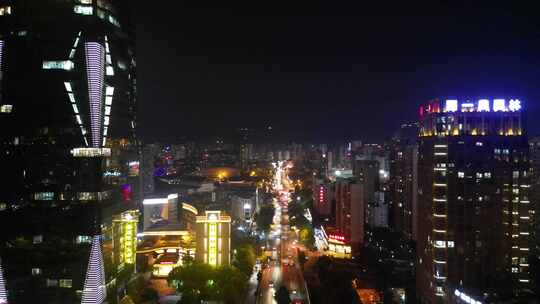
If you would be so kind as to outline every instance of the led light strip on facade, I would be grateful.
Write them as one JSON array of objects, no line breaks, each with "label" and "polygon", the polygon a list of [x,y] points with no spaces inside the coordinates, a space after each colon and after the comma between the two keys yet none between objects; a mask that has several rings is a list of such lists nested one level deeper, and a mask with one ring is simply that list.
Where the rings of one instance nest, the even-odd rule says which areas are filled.
[{"label": "led light strip on facade", "polygon": [[7,292],[6,286],[3,274],[3,270],[1,260],[0,261],[0,304],[6,304],[8,303]]},{"label": "led light strip on facade", "polygon": [[106,87],[105,98],[105,115],[104,120],[103,145],[105,145],[106,139],[108,135],[108,130],[110,123],[110,114],[112,109],[112,105],[114,92],[114,87],[108,86]]},{"label": "led light strip on facade", "polygon": [[[2,64],[3,60],[4,46],[5,42],[2,40],[0,40],[0,75],[2,74],[3,70]],[[5,113],[10,112],[12,111],[12,107],[8,109],[7,105],[3,105],[2,103],[3,103],[1,99],[0,101],[1,107],[1,113]],[[2,85],[0,81],[0,93],[2,90]],[[0,97],[1,98],[1,94]]]},{"label": "led light strip on facade", "polygon": [[64,85],[66,89],[69,99],[71,103],[75,118],[81,130],[81,133],[85,142],[86,146],[88,146],[88,141],[86,137],[87,132],[82,121],[81,115],[78,107],[76,101],[71,82],[64,82]]},{"label": "led light strip on facade", "polygon": [[92,135],[92,146],[96,147],[100,147],[101,131],[102,124],[103,100],[104,70],[104,60],[105,54],[103,46],[96,42],[87,42],[85,45],[87,73],[89,95],[91,131]]},{"label": "led light strip on facade", "polygon": [[104,268],[100,237],[99,235],[93,237],[89,261],[86,277],[82,294],[82,304],[102,304],[106,298],[106,292]]},{"label": "led light strip on facade", "polygon": [[[103,140],[102,145],[105,147],[108,134],[108,130],[110,123],[112,108],[112,104],[114,92],[114,87],[107,86],[106,88],[104,120],[103,122],[104,126],[103,135]],[[107,36],[105,36],[105,55],[106,61],[105,59],[106,65],[105,72],[107,76],[114,76],[114,68],[112,64],[112,59],[110,53],[110,48]]]},{"label": "led light strip on facade", "polygon": [[114,76],[114,68],[112,62],[111,54],[110,50],[107,36],[105,36],[105,42],[106,60],[106,75],[109,76]]},{"label": "led light strip on facade", "polygon": [[217,265],[218,247],[217,241],[218,237],[218,234],[217,229],[218,231],[217,223],[208,223],[208,264],[215,266]]},{"label": "led light strip on facade", "polygon": [[72,48],[70,51],[69,58],[71,61],[74,58],[76,51],[77,48],[79,43],[82,32],[80,30],[78,34],[79,35],[77,35]]},{"label": "led light strip on facade", "polygon": [[4,51],[3,53],[5,43],[4,40],[0,40],[0,72],[4,71],[3,70],[2,65],[3,59],[3,55]]}]

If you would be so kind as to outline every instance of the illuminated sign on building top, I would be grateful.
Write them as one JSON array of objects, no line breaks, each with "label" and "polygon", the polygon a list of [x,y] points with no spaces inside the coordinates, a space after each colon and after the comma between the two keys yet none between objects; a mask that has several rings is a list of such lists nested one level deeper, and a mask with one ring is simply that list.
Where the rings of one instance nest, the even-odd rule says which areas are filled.
[{"label": "illuminated sign on building top", "polygon": [[[480,99],[475,103],[468,100],[460,103],[457,99],[446,99],[444,106],[444,112],[459,112],[457,111],[466,112],[516,112],[522,109],[521,101],[518,99],[512,99],[508,100],[497,98],[492,100],[488,99]],[[435,112],[433,111],[428,111],[429,112]]]}]

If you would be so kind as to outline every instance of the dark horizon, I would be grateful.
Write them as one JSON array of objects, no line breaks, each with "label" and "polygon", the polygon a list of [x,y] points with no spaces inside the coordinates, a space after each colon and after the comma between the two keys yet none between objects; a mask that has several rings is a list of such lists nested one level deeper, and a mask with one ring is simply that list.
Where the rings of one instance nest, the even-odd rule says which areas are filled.
[{"label": "dark horizon", "polygon": [[140,109],[139,130],[143,141],[162,140],[190,135],[198,137],[218,136],[226,128],[274,126],[286,130],[281,134],[284,140],[309,140],[322,141],[332,138],[352,139],[356,138],[371,142],[380,142],[391,135],[403,123],[417,120],[417,107],[428,100],[442,96],[519,98],[524,102],[529,118],[529,134],[540,134],[540,126],[533,118],[540,115],[540,90],[533,85],[540,72],[540,43],[536,37],[539,21],[528,17],[531,11],[526,6],[487,6],[460,3],[402,4],[388,9],[380,6],[351,4],[331,7],[320,2],[303,2],[285,6],[243,2],[231,4],[227,7],[180,2],[177,9],[155,1],[151,9],[139,2],[134,9],[137,35],[138,76]]}]

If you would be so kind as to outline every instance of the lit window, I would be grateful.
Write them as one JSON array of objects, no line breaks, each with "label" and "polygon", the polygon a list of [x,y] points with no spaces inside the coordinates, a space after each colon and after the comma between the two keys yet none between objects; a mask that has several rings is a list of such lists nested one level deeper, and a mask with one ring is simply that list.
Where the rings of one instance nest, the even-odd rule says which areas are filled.
[{"label": "lit window", "polygon": [[76,5],[74,8],[74,12],[77,14],[86,15],[92,15],[93,13],[93,7],[91,6]]},{"label": "lit window", "polygon": [[111,96],[106,96],[105,100],[105,104],[107,105],[111,105],[112,103],[112,101],[113,97]]},{"label": "lit window", "polygon": [[63,60],[65,61],[44,61],[42,65],[42,68],[45,69],[58,69],[70,71],[71,70],[74,68],[74,64],[72,61],[68,60]]},{"label": "lit window", "polygon": [[111,108],[110,106],[106,106],[105,109],[105,115],[109,116],[111,112]]},{"label": "lit window", "polygon": [[448,248],[454,248],[454,241],[447,241]]},{"label": "lit window", "polygon": [[120,24],[116,18],[111,15],[109,15],[108,20],[110,23],[118,27],[120,27]]},{"label": "lit window", "polygon": [[90,236],[86,236],[80,235],[76,237],[76,243],[78,244],[89,243],[87,244],[91,243],[92,239]]},{"label": "lit window", "polygon": [[464,178],[465,177],[465,173],[463,172],[458,172],[458,178]]},{"label": "lit window", "polygon": [[106,89],[106,96],[113,96],[114,94],[114,87],[107,86]]},{"label": "lit window", "polygon": [[110,120],[108,116],[107,115],[104,119],[104,125],[107,126],[109,125]]},{"label": "lit window", "polygon": [[54,192],[36,192],[38,193],[34,193],[34,200],[53,200],[54,198]]},{"label": "lit window", "polygon": [[[126,64],[123,61],[119,60],[117,62],[118,69],[119,68],[122,70],[126,70],[127,68]],[[400,153],[402,152],[397,152]]]},{"label": "lit window", "polygon": [[484,178],[491,178],[491,172],[485,172],[484,174]]},{"label": "lit window", "polygon": [[72,93],[68,93],[68,97],[69,97],[71,103],[75,103],[76,102],[74,96],[74,94]]},{"label": "lit window", "polygon": [[476,146],[483,146],[483,143],[481,142],[476,142]]},{"label": "lit window", "polygon": [[114,76],[114,68],[111,66],[107,66],[106,69],[106,75],[109,76]]},{"label": "lit window", "polygon": [[0,108],[0,113],[11,113],[13,109],[13,105],[9,105],[5,104],[7,105],[1,105]]},{"label": "lit window", "polygon": [[12,12],[11,7],[9,6],[2,6],[4,7],[0,7],[0,16],[6,15],[10,15]]},{"label": "lit window", "polygon": [[36,276],[41,274],[42,272],[43,271],[39,268],[32,268],[31,272],[33,276]]},{"label": "lit window", "polygon": [[111,155],[111,149],[109,148],[76,148],[70,151],[73,157],[103,157],[101,156],[110,157]]},{"label": "lit window", "polygon": [[79,114],[78,108],[76,104],[73,103],[72,105],[74,113],[77,114]]},{"label": "lit window", "polygon": [[33,244],[39,244],[43,242],[43,235],[37,235],[33,237]]},{"label": "lit window", "polygon": [[70,82],[64,82],[65,87],[68,92],[72,92],[72,87]]},{"label": "lit window", "polygon": [[82,121],[80,115],[76,115],[76,119],[78,124],[81,125],[82,125]]},{"label": "lit window", "polygon": [[77,0],[77,2],[83,4],[87,4],[91,5],[92,4],[92,0]]},{"label": "lit window", "polygon": [[440,248],[445,248],[446,246],[445,241],[441,240],[436,240],[435,243],[435,247]]},{"label": "lit window", "polygon": [[72,288],[72,280],[70,279],[60,279],[59,282],[59,287],[64,288]]},{"label": "lit window", "polygon": [[[108,64],[112,64],[112,60],[110,55],[108,53],[106,56],[106,63]],[[108,46],[107,42],[106,45],[107,46]]]},{"label": "lit window", "polygon": [[102,10],[98,8],[97,11],[97,16],[101,19],[105,19],[106,17],[106,13]]}]

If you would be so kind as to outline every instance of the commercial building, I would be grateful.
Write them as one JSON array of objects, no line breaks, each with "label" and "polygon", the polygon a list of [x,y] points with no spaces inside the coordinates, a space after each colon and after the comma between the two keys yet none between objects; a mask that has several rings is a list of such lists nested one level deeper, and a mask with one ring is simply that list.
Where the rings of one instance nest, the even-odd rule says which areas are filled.
[{"label": "commercial building", "polygon": [[205,211],[205,215],[197,216],[196,221],[196,252],[195,257],[196,261],[206,263],[213,266],[228,265],[230,264],[230,248],[231,218],[228,216],[221,213],[221,211]]},{"label": "commercial building", "polygon": [[448,99],[444,101],[434,100],[420,108],[418,177],[419,175],[417,263],[417,289],[420,300],[425,303],[485,303],[506,297],[513,298],[517,291],[531,288],[530,262],[532,226],[534,222],[534,204],[531,200],[530,188],[529,153],[524,116],[520,100],[514,99],[481,99],[473,102]]},{"label": "commercial building", "polygon": [[139,159],[138,142],[135,136],[136,120],[136,65],[129,23],[123,1],[96,0],[74,1],[0,1],[0,104],[0,164],[4,183],[0,191],[0,230],[0,251],[10,303],[24,303],[38,300],[43,303],[80,303],[92,240],[97,236],[104,249],[99,251],[105,264],[105,277],[108,303],[115,303],[125,285],[121,280],[128,279],[135,269],[127,248],[132,248],[128,243],[115,243],[119,235],[136,237],[131,229],[117,221],[127,213],[135,217],[139,202]]}]

